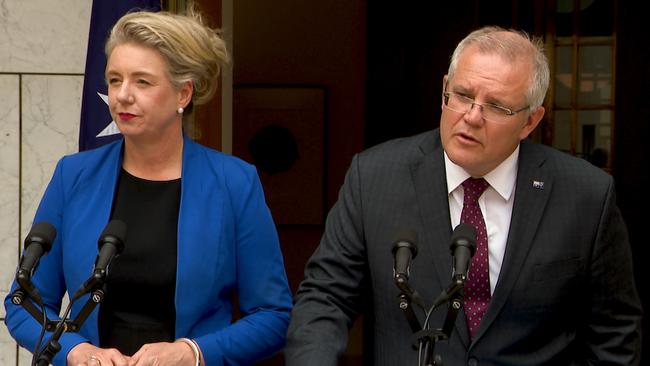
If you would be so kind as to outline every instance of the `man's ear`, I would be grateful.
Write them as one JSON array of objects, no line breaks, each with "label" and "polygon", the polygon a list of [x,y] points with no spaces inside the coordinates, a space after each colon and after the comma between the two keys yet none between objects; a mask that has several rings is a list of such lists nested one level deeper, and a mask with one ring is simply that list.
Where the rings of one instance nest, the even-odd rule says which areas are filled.
[{"label": "man's ear", "polygon": [[543,117],[545,113],[545,109],[543,106],[539,106],[534,112],[530,113],[520,133],[520,140],[523,140],[527,138],[538,125]]},{"label": "man's ear", "polygon": [[441,109],[444,108],[444,96],[442,93],[444,93],[445,92],[448,79],[448,75],[444,75],[443,78],[441,95]]}]

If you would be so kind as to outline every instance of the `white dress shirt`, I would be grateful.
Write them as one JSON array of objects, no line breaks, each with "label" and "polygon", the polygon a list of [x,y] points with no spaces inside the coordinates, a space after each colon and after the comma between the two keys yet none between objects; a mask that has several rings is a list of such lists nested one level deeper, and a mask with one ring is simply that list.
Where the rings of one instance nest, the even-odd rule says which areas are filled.
[{"label": "white dress shirt", "polygon": [[[493,295],[498,280],[503,261],[512,213],[516,181],[519,150],[519,145],[511,155],[493,170],[483,177],[490,185],[479,199],[478,202],[485,221],[488,239],[488,257],[490,277],[490,290]],[[459,225],[463,204],[464,191],[461,184],[470,176],[463,168],[453,163],[445,152],[444,157],[448,190],[449,206],[452,229]]]}]

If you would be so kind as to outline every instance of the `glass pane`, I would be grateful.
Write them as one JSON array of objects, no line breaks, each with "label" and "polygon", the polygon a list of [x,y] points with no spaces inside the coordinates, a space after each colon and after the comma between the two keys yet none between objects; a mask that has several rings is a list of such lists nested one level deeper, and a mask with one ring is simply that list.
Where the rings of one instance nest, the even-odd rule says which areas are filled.
[{"label": "glass pane", "polygon": [[555,104],[557,105],[569,107],[571,103],[572,81],[572,46],[558,46],[556,49],[556,55],[555,60],[556,64],[555,87]]},{"label": "glass pane", "polygon": [[584,46],[579,48],[579,67],[578,82],[579,88],[578,103],[582,105],[589,104],[610,104],[612,101],[612,75],[611,46]]},{"label": "glass pane", "polygon": [[570,153],[571,151],[571,115],[570,111],[555,111],[555,120],[553,142],[553,147],[554,147],[562,151]]},{"label": "glass pane", "polygon": [[611,145],[611,110],[591,110],[587,111],[578,111],[578,129],[576,149],[576,155],[584,158],[597,166],[604,168],[609,167],[609,160]]},{"label": "glass pane", "polygon": [[581,0],[581,9],[579,21],[579,36],[609,36],[613,35],[613,27],[614,15],[613,0]]}]

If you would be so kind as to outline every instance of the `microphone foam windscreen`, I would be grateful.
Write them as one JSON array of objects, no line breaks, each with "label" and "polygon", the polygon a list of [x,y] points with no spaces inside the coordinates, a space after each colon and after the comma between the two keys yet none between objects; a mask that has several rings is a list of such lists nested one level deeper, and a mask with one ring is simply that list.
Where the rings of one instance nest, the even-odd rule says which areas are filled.
[{"label": "microphone foam windscreen", "polygon": [[112,219],[107,225],[100,236],[99,240],[99,244],[100,248],[106,242],[110,242],[118,247],[118,252],[120,252],[124,249],[124,242],[126,238],[127,228],[126,224],[122,221],[117,219]]},{"label": "microphone foam windscreen", "polygon": [[417,254],[417,248],[416,244],[417,240],[417,233],[413,230],[410,229],[406,230],[400,230],[397,236],[397,238],[394,242],[393,253],[400,247],[409,247],[411,250],[414,258]]},{"label": "microphone foam windscreen", "polygon": [[54,226],[47,222],[39,222],[33,225],[30,231],[24,241],[25,247],[29,246],[31,243],[36,242],[41,244],[45,252],[47,252],[51,249],[53,240],[56,236],[56,230]]},{"label": "microphone foam windscreen", "polygon": [[457,226],[454,230],[452,234],[451,240],[452,246],[452,255],[453,253],[453,247],[457,245],[463,245],[469,247],[473,255],[476,249],[476,239],[477,235],[476,233],[476,229],[472,224],[462,223]]}]

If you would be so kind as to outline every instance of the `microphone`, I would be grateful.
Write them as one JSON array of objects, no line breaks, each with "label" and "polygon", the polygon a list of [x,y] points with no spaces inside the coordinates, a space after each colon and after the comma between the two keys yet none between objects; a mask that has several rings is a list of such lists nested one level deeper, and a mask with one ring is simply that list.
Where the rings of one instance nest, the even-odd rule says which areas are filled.
[{"label": "microphone", "polygon": [[109,222],[100,236],[98,243],[99,253],[95,263],[94,272],[95,274],[99,274],[104,277],[107,273],[108,268],[113,259],[118,256],[124,249],[124,241],[126,237],[126,224],[120,220],[114,219]]},{"label": "microphone", "polygon": [[84,282],[71,298],[73,302],[83,295],[92,290],[97,286],[103,284],[108,273],[108,269],[113,259],[120,255],[124,248],[124,243],[126,236],[126,224],[120,220],[114,219],[109,222],[99,237],[98,242],[99,253],[95,262],[93,273],[89,279]]},{"label": "microphone", "polygon": [[[408,282],[410,273],[410,268],[411,260],[415,258],[417,254],[417,248],[415,244],[417,237],[416,231],[411,230],[403,230],[400,234],[394,244],[392,251],[394,258],[394,278],[396,286],[400,289],[402,296],[411,300],[423,309],[425,309],[425,305],[423,300],[416,290],[411,287]],[[403,298],[400,302],[400,308],[404,309],[408,308],[408,304]]]},{"label": "microphone", "polygon": [[398,285],[407,283],[410,273],[410,268],[411,260],[415,258],[417,254],[417,248],[415,244],[417,237],[416,231],[411,230],[406,230],[401,232],[393,247],[394,263],[394,277]]},{"label": "microphone", "polygon": [[455,228],[452,234],[452,238],[450,247],[451,253],[454,258],[453,277],[454,281],[462,283],[466,280],[471,258],[476,253],[476,228],[472,225],[466,223],[462,223]]},{"label": "microphone", "polygon": [[19,265],[16,275],[16,282],[35,300],[40,303],[40,297],[37,292],[31,281],[32,275],[38,264],[41,257],[51,250],[52,244],[56,235],[56,229],[50,224],[46,222],[39,222],[33,225],[24,242],[24,252]]}]

